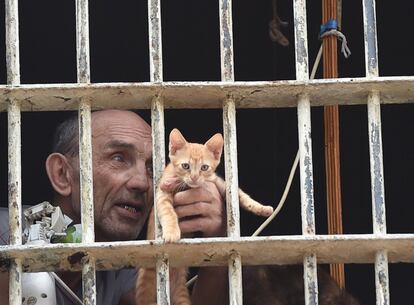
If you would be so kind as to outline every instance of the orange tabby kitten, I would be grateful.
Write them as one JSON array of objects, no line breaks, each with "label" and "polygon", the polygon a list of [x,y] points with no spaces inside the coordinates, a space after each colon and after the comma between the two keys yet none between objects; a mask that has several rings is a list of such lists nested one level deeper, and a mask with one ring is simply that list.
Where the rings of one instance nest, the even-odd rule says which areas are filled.
[{"label": "orange tabby kitten", "polygon": [[[182,237],[178,223],[178,218],[174,210],[173,203],[173,197],[175,193],[190,188],[196,188],[201,186],[208,181],[215,183],[221,195],[225,197],[226,190],[225,181],[216,175],[215,171],[220,162],[223,146],[223,139],[222,135],[217,133],[208,140],[205,144],[191,143],[187,142],[178,129],[173,129],[170,134],[169,141],[169,156],[170,162],[165,169],[160,180],[159,186],[156,193],[155,203],[157,207],[157,215],[162,227],[162,236],[165,242],[176,242]],[[156,304],[156,274],[154,269],[140,269],[137,284],[137,291],[136,298],[138,304],[143,305]],[[177,269],[172,268],[170,272],[170,277],[171,303],[174,305],[187,305],[191,304],[189,294],[185,286],[187,270],[183,268]],[[265,206],[254,200],[239,188],[239,196],[240,206],[253,213],[262,216],[270,216],[274,209],[270,206]],[[153,212],[151,212],[148,225],[147,239],[154,239],[154,221]],[[162,189],[174,189],[174,192],[167,192]]]}]

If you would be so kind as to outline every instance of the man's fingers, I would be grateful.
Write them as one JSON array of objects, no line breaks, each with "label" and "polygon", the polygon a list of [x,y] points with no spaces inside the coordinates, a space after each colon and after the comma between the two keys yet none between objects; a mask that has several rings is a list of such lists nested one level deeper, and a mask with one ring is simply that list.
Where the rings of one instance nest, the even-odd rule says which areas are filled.
[{"label": "man's fingers", "polygon": [[179,219],[181,219],[187,217],[192,217],[200,215],[202,216],[206,216],[213,217],[217,215],[220,215],[219,211],[215,211],[217,210],[211,203],[203,202],[198,202],[192,204],[177,206],[175,207],[175,211]]},{"label": "man's fingers", "polygon": [[211,191],[205,188],[195,188],[191,189],[175,194],[174,199],[174,203],[176,206],[179,205],[187,205],[193,203],[202,201],[203,202],[209,202],[213,199]]}]

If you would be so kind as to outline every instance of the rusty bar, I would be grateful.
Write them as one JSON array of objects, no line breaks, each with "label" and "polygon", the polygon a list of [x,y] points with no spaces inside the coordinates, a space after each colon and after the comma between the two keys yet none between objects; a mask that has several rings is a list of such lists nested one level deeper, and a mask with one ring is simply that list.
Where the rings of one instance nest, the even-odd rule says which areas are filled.
[{"label": "rusty bar", "polygon": [[[340,172],[340,141],[339,118],[339,105],[329,105],[324,107],[325,144],[325,158],[326,180],[328,230],[328,234],[343,234],[342,223],[341,177]],[[337,37],[333,35],[323,37],[323,78],[338,78]],[[322,0],[322,24],[324,24],[329,20],[333,19],[338,21],[338,9],[337,0]],[[345,287],[344,264],[334,264],[330,266],[330,273],[341,288]]]},{"label": "rusty bar", "polygon": [[234,81],[234,69],[233,46],[232,19],[232,0],[219,0],[220,28],[220,43],[221,65],[221,80],[225,82]]},{"label": "rusty bar", "polygon": [[77,77],[78,83],[90,83],[90,67],[89,44],[89,33],[88,0],[76,0],[76,36],[77,58]]},{"label": "rusty bar", "polygon": [[65,111],[78,109],[79,99],[83,96],[88,96],[94,110],[113,107],[115,103],[118,109],[151,109],[152,100],[156,94],[161,94],[165,107],[177,109],[190,109],[222,108],[224,100],[229,96],[233,96],[237,108],[270,108],[297,107],[297,96],[304,93],[309,95],[312,106],[320,106],[332,104],[332,100],[336,100],[340,105],[366,105],[368,93],[373,90],[381,90],[381,104],[405,104],[414,102],[414,76],[396,76],[392,77],[321,79],[300,81],[294,80],[273,81],[201,82],[125,83],[66,84],[43,84],[23,85],[12,87],[5,85],[0,85],[0,112],[7,111],[8,99],[15,98],[21,102],[21,111]]},{"label": "rusty bar", "polygon": [[168,258],[164,255],[158,255],[157,257],[156,268],[157,275],[156,279],[157,283],[157,304],[163,305],[170,304],[170,291],[169,268],[169,262]]},{"label": "rusty bar", "polygon": [[6,29],[5,33],[6,41],[6,58],[7,80],[7,84],[12,85],[16,85],[20,84],[20,72],[19,49],[19,31],[18,0],[5,0],[5,21]]},{"label": "rusty bar", "polygon": [[[319,264],[344,262],[361,264],[374,263],[376,253],[381,250],[387,250],[389,263],[414,263],[414,234],[345,234],[343,235],[297,235],[254,237],[243,237],[231,239],[226,237],[214,238],[195,238],[183,239],[178,243],[166,244],[162,241],[150,241],[146,240],[85,244],[81,243],[73,244],[21,245],[0,246],[0,259],[4,262],[14,258],[22,259],[25,272],[33,272],[59,270],[66,270],[81,271],[81,263],[70,263],[82,253],[86,253],[96,258],[96,265],[99,270],[108,269],[117,269],[127,266],[135,265],[150,268],[154,267],[154,257],[161,252],[169,256],[171,267],[194,266],[223,266],[228,265],[228,258],[235,251],[243,257],[243,265],[288,264],[298,264],[303,263],[303,257],[309,253],[314,253],[317,257]],[[0,271],[7,271],[8,264],[0,264]],[[47,251],[48,259],[43,258]],[[260,249],[260,255],[257,255],[257,249]]]},{"label": "rusty bar", "polygon": [[[153,153],[153,172],[154,198],[156,198],[155,195],[163,170],[165,166],[165,142],[164,111],[164,107],[162,99],[158,94],[153,99],[151,111],[152,133],[152,151],[157,153]],[[157,216],[156,209],[156,205],[154,205],[154,213],[156,228],[156,239],[162,239],[162,230]]]},{"label": "rusty bar", "polygon": [[149,31],[150,60],[150,78],[151,82],[162,82],[163,78],[162,50],[161,20],[161,5],[160,0],[148,0],[148,9]]}]

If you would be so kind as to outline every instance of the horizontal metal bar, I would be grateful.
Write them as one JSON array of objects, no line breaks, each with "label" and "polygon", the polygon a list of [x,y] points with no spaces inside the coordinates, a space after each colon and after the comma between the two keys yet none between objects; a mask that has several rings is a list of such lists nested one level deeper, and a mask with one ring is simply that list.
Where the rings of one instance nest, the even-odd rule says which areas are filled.
[{"label": "horizontal metal bar", "polygon": [[[302,264],[304,255],[314,253],[318,258],[318,263],[375,263],[376,252],[380,250],[387,250],[389,263],[406,262],[414,262],[414,234],[389,234],[385,235],[363,234],[353,235],[322,235],[306,236],[298,235],[288,236],[250,237],[235,238],[183,239],[178,243],[172,244],[164,244],[160,241],[138,241],[80,244],[62,244],[7,246],[0,246],[0,270],[7,270],[11,258],[22,258],[23,271],[60,270],[82,270],[82,258],[88,254],[96,258],[96,270],[109,269],[116,269],[125,266],[133,266],[154,267],[156,254],[163,253],[169,257],[171,266],[209,266],[228,265],[228,256],[235,252],[240,253],[244,265],[271,264]],[[260,249],[260,255],[257,255],[257,249]]]},{"label": "horizontal metal bar", "polygon": [[382,103],[414,103],[414,75],[406,77],[382,77],[370,79],[364,78],[350,78],[298,81],[250,82],[175,82],[153,83],[105,83],[86,85],[88,84],[58,84],[10,86],[6,85],[0,86],[0,111],[7,111],[7,98],[15,97],[22,102],[22,111],[36,111],[77,110],[80,99],[86,97],[90,100],[93,109],[112,108],[128,109],[133,108],[150,109],[153,98],[157,94],[162,95],[165,108],[222,108],[223,102],[228,96],[233,96],[237,108],[286,107],[296,107],[298,94],[309,94],[312,106],[328,105],[337,103],[342,105],[361,104],[366,104],[369,93],[373,90],[380,91]]}]

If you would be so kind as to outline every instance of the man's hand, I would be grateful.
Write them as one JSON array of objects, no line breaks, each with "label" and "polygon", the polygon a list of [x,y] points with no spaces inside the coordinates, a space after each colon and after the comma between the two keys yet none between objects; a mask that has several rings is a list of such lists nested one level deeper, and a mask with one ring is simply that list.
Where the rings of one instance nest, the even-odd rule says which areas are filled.
[{"label": "man's hand", "polygon": [[217,237],[226,236],[226,212],[223,198],[221,197],[215,184],[211,182],[207,182],[202,187],[191,189],[181,192],[175,194],[174,199],[174,204],[175,210],[179,219],[179,225],[182,233],[187,233],[202,232],[202,237]]}]

